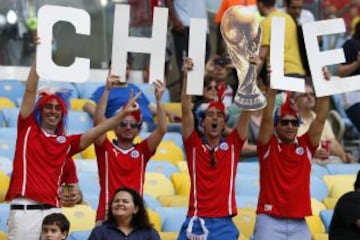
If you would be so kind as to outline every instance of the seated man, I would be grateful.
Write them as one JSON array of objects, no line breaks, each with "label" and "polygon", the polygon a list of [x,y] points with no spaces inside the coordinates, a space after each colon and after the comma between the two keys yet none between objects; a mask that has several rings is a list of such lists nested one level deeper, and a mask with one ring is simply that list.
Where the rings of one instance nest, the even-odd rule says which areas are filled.
[{"label": "seated man", "polygon": [[[322,165],[329,162],[336,163],[343,162],[347,163],[351,162],[355,162],[355,158],[350,154],[345,152],[340,143],[336,139],[330,124],[328,121],[326,121],[322,132],[321,139],[321,143],[314,156],[312,160],[314,162]],[[306,84],[306,93],[295,93],[295,101],[297,106],[299,110],[302,123],[299,127],[298,134],[296,135],[301,136],[308,130],[311,123],[315,119],[316,115],[313,109],[315,106],[315,97],[313,89],[310,84]]]}]

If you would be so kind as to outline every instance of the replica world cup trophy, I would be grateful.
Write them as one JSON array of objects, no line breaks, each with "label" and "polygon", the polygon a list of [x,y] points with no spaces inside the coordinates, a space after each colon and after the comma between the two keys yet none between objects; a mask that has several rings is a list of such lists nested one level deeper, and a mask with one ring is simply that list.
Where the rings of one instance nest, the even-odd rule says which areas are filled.
[{"label": "replica world cup trophy", "polygon": [[253,110],[264,108],[267,104],[266,100],[257,85],[256,58],[259,52],[261,36],[262,31],[259,22],[256,17],[255,14],[245,7],[239,6],[235,6],[228,9],[224,14],[221,23],[220,29],[227,48],[228,53],[236,69],[239,83],[237,91],[234,100],[235,105],[242,109]]}]

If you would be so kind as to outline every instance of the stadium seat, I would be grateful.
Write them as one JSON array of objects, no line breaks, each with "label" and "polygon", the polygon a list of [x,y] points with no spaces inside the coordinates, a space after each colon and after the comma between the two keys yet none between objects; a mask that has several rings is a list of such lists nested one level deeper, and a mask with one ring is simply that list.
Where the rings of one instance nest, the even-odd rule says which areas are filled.
[{"label": "stadium seat", "polygon": [[330,194],[329,193],[327,186],[323,180],[319,177],[317,176],[311,175],[310,184],[311,197],[321,201]]},{"label": "stadium seat", "polygon": [[[146,96],[150,103],[156,103],[156,100],[154,94],[154,88],[152,84],[144,83],[135,83],[135,84],[143,93]],[[165,90],[161,99],[161,102],[164,103],[170,102],[170,94],[168,89],[165,89]]]},{"label": "stadium seat", "polygon": [[179,161],[183,161],[184,159],[184,155],[183,150],[179,147],[175,145],[176,144],[170,141],[162,141],[158,147],[156,153],[152,156],[151,160],[166,160],[174,164]]},{"label": "stadium seat", "polygon": [[183,149],[183,142],[182,138],[181,133],[175,132],[169,132],[165,133],[165,134],[163,138],[163,141],[171,141],[175,143],[176,145],[182,149]]},{"label": "stadium seat", "polygon": [[179,232],[181,228],[182,224],[186,217],[187,212],[187,208],[175,207],[161,207],[156,209],[156,211],[161,217],[161,231],[166,232]]},{"label": "stadium seat", "polygon": [[77,88],[78,96],[78,98],[85,99],[89,99],[94,91],[99,87],[104,85],[105,84],[98,82],[100,83],[94,82],[86,82],[84,83],[75,83],[75,87]]},{"label": "stadium seat", "polygon": [[177,195],[189,196],[190,192],[190,177],[188,173],[175,173],[171,176],[171,180],[175,189]]},{"label": "stadium seat", "polygon": [[356,179],[356,175],[352,174],[349,174],[345,175],[323,175],[323,177],[322,177],[328,188],[329,192],[329,196],[332,197],[333,188],[336,182],[340,182],[347,183],[353,185]]},{"label": "stadium seat", "polygon": [[331,221],[333,216],[334,210],[331,210],[327,209],[325,210],[321,210],[319,214],[325,229],[328,234],[329,230],[329,229]]},{"label": "stadium seat", "polygon": [[83,108],[84,104],[89,100],[87,99],[74,99],[76,98],[70,100],[71,107],[71,110],[76,111],[83,111]]},{"label": "stadium seat", "polygon": [[70,240],[83,240],[88,239],[91,233],[91,231],[89,230],[85,231],[75,231],[71,232],[67,239]]},{"label": "stadium seat", "polygon": [[237,166],[237,174],[250,175],[259,176],[259,163],[257,162],[239,162]]},{"label": "stadium seat", "polygon": [[84,159],[89,159],[93,160],[91,159],[96,159],[96,156],[94,144],[92,144],[90,145],[80,153],[83,160]]},{"label": "stadium seat", "polygon": [[17,80],[0,80],[0,96],[9,98],[12,102],[16,104],[20,103],[25,91],[25,87],[23,83],[21,81]]},{"label": "stadium seat", "polygon": [[76,205],[73,207],[63,207],[62,210],[70,222],[70,232],[77,231],[84,231],[93,229],[95,225],[95,218],[96,214],[94,209],[92,209],[89,205],[81,204],[80,205]]},{"label": "stadium seat", "polygon": [[86,112],[80,111],[75,111],[72,110],[68,111],[68,116],[67,131],[73,133],[81,133],[85,132],[91,128],[93,127],[93,121],[91,117]]},{"label": "stadium seat", "polygon": [[98,176],[97,172],[78,172],[79,184],[79,186],[84,196],[85,199],[87,195],[91,195],[95,194],[95,195],[100,193],[100,189]]},{"label": "stadium seat", "polygon": [[339,163],[341,164],[327,164],[326,167],[328,169],[329,173],[333,175],[344,174],[357,174],[357,173],[360,169],[360,165],[359,163],[343,164]]},{"label": "stadium seat", "polygon": [[17,133],[17,128],[13,127],[0,127],[0,138],[5,138],[11,140],[15,142],[16,141]]},{"label": "stadium seat", "polygon": [[241,174],[237,174],[235,180],[235,194],[241,196],[247,196],[258,197],[260,187],[259,184],[259,176]]},{"label": "stadium seat", "polygon": [[189,202],[189,198],[188,196],[180,195],[171,195],[169,196],[159,196],[158,199],[161,204],[161,206],[166,207],[188,207]]},{"label": "stadium seat", "polygon": [[179,172],[184,173],[188,173],[188,166],[186,161],[178,161],[176,164],[177,168],[178,166]]},{"label": "stadium seat", "polygon": [[162,173],[163,174],[168,178],[170,179],[171,175],[174,173],[179,172],[178,168],[173,164],[167,161],[164,161],[158,160],[156,161],[149,161],[146,168],[146,172]]},{"label": "stadium seat", "polygon": [[315,234],[312,238],[312,240],[329,240],[329,235],[326,233],[318,233],[320,234]]},{"label": "stadium seat", "polygon": [[180,122],[181,120],[182,115],[181,108],[181,103],[177,102],[165,102],[164,105],[165,110],[172,115],[172,118],[167,120],[170,122]]},{"label": "stadium seat", "polygon": [[161,220],[162,222],[160,215],[155,211],[151,209],[147,208],[147,211],[150,221],[153,225],[155,229],[159,232],[161,231]]},{"label": "stadium seat", "polygon": [[314,236],[317,234],[326,232],[319,216],[320,211],[321,211],[325,209],[325,207],[321,202],[316,199],[312,198],[311,201],[311,206],[313,215],[305,218],[307,223],[310,230],[311,235]]},{"label": "stadium seat", "polygon": [[148,194],[155,198],[157,198],[162,195],[174,195],[175,193],[174,187],[172,183],[165,175],[158,173],[148,173],[148,171],[145,175],[144,194]]},{"label": "stadium seat", "polygon": [[0,156],[2,157],[6,157],[10,159],[13,159],[15,151],[15,142],[13,140],[5,138],[0,138]]},{"label": "stadium seat", "polygon": [[238,208],[238,215],[236,215],[233,219],[234,224],[235,224],[238,229],[240,233],[240,237],[242,235],[247,238],[250,238],[253,234],[254,229],[256,220],[256,214],[255,209],[251,208]]},{"label": "stadium seat", "polygon": [[146,207],[151,209],[154,210],[158,207],[161,207],[161,205],[160,201],[159,201],[150,195],[148,194],[144,194],[143,198],[144,198],[145,203]]},{"label": "stadium seat", "polygon": [[15,108],[16,106],[16,105],[12,100],[7,97],[0,97],[0,109],[7,107],[8,108]]},{"label": "stadium seat", "polygon": [[346,193],[354,190],[354,181],[348,179],[341,182],[335,182],[333,186],[332,190],[329,195],[330,197],[338,199],[344,194]]},{"label": "stadium seat", "polygon": [[83,203],[88,205],[93,209],[96,211],[99,203],[99,194],[97,193],[91,194],[88,192],[87,191],[85,195],[83,192]]},{"label": "stadium seat", "polygon": [[4,108],[0,111],[2,111],[3,117],[4,122],[6,127],[11,127],[16,128],[17,126],[17,122],[20,108]]},{"label": "stadium seat", "polygon": [[251,208],[256,209],[257,207],[258,198],[253,196],[243,196],[245,195],[237,196],[239,195],[235,196],[236,200],[237,207],[240,208]]},{"label": "stadium seat", "polygon": [[8,203],[0,203],[0,231],[7,232],[7,223],[10,210],[10,204]]},{"label": "stadium seat", "polygon": [[178,235],[178,232],[159,232],[160,238],[162,240],[176,240]]},{"label": "stadium seat", "polygon": [[318,165],[319,164],[312,164],[311,169],[311,174],[316,176],[321,177],[324,175],[326,175],[330,174],[328,169],[326,167]]},{"label": "stadium seat", "polygon": [[7,240],[8,239],[6,234],[4,232],[0,231],[0,240]]},{"label": "stadium seat", "polygon": [[75,163],[78,172],[98,172],[98,168],[96,159],[85,159],[87,160],[81,159],[76,159]]},{"label": "stadium seat", "polygon": [[10,175],[12,171],[13,163],[12,165],[12,160],[10,158],[6,157],[0,156],[0,171],[4,172],[7,176],[11,176]]},{"label": "stadium seat", "polygon": [[327,197],[323,199],[323,202],[326,208],[329,209],[334,209],[338,200],[338,198],[328,197]]},{"label": "stadium seat", "polygon": [[0,187],[0,202],[4,202],[6,193],[9,187],[10,181],[9,175],[8,177],[4,172],[0,170],[0,184],[1,182]]}]

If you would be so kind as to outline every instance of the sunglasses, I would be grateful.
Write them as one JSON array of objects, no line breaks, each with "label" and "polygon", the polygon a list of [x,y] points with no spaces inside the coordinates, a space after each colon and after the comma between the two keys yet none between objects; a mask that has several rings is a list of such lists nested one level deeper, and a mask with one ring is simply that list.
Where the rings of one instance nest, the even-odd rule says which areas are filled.
[{"label": "sunglasses", "polygon": [[208,91],[211,90],[217,90],[217,86],[214,86],[210,85],[206,87],[207,92]]},{"label": "sunglasses", "polygon": [[210,149],[209,151],[211,159],[210,157],[210,164],[212,167],[216,167],[217,161],[216,157],[215,156],[215,151],[214,149]]},{"label": "sunglasses", "polygon": [[280,125],[283,126],[288,126],[289,124],[290,122],[292,126],[297,127],[299,126],[299,121],[296,119],[290,119],[292,120],[288,119],[284,119],[280,120]]},{"label": "sunglasses", "polygon": [[121,127],[125,127],[129,126],[133,129],[138,128],[139,124],[137,122],[121,121],[119,125]]}]

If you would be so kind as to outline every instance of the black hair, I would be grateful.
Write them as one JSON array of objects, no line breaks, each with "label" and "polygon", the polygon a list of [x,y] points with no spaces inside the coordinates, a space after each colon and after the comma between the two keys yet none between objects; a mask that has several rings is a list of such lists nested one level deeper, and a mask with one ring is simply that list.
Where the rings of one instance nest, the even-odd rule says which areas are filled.
[{"label": "black hair", "polygon": [[357,176],[356,180],[354,184],[354,188],[355,190],[360,189],[360,169],[357,174]]},{"label": "black hair", "polygon": [[266,7],[271,7],[275,6],[275,4],[276,0],[259,0],[257,1],[261,3]]},{"label": "black hair", "polygon": [[355,29],[353,37],[355,39],[360,40],[360,21],[357,21],[359,22],[355,25]]},{"label": "black hair", "polygon": [[145,207],[144,201],[142,197],[137,191],[131,188],[125,187],[121,187],[116,190],[111,201],[109,205],[109,209],[106,222],[115,223],[116,223],[115,217],[114,216],[111,210],[112,209],[111,207],[114,200],[116,194],[120,192],[125,192],[129,193],[132,197],[134,204],[138,209],[137,213],[133,214],[131,222],[131,226],[134,228],[143,229],[150,229],[154,226],[150,223],[150,220],[147,211]]},{"label": "black hair", "polygon": [[70,227],[70,223],[69,221],[64,214],[60,213],[53,213],[48,215],[43,219],[42,223],[42,227],[46,225],[50,225],[54,224],[57,225],[62,233],[66,233],[66,238],[68,234]]}]

